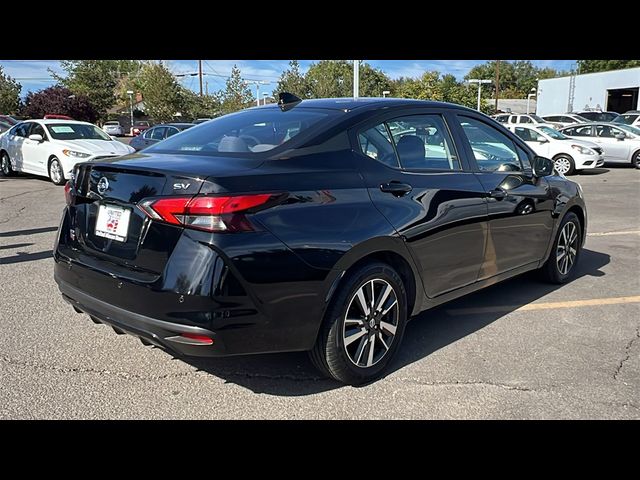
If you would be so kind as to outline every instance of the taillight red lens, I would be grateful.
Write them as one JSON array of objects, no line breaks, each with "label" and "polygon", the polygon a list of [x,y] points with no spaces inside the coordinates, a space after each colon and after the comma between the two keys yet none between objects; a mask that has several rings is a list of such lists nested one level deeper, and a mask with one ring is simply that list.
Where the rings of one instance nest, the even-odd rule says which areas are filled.
[{"label": "taillight red lens", "polygon": [[254,195],[220,196],[172,197],[143,201],[137,206],[152,219],[159,220],[175,225],[180,225],[213,232],[248,231],[254,230],[251,224],[242,213],[265,204],[272,198],[274,194],[256,194]]},{"label": "taillight red lens", "polygon": [[214,343],[214,339],[211,338],[204,335],[195,334],[189,333],[182,333],[181,336],[188,339],[196,341],[204,345],[211,345]]},{"label": "taillight red lens", "polygon": [[67,181],[64,186],[64,193],[67,206],[72,204],[72,200],[71,185],[70,181]]}]

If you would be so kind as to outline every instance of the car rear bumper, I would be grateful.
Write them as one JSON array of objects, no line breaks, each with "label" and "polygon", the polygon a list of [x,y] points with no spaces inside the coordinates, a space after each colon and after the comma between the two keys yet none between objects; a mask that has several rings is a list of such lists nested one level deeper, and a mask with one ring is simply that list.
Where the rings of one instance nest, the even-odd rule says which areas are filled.
[{"label": "car rear bumper", "polygon": [[[165,321],[138,314],[110,304],[89,295],[61,280],[55,275],[59,288],[64,300],[71,304],[75,309],[87,314],[95,321],[109,325],[122,332],[135,336],[164,349],[176,355],[201,356],[218,356],[225,355],[226,351],[222,338],[214,332],[204,328]],[[212,339],[212,345],[203,344],[185,337],[181,337],[182,334],[198,335]]]}]

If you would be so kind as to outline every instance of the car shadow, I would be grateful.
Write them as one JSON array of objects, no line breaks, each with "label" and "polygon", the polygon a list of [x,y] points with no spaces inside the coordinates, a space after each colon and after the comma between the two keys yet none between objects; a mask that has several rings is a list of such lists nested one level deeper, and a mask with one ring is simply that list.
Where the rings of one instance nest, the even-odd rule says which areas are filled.
[{"label": "car shadow", "polygon": [[581,176],[592,176],[604,174],[609,172],[610,170],[606,168],[595,168],[591,169],[588,169],[582,170],[579,172]]},{"label": "car shadow", "polygon": [[51,249],[46,251],[36,252],[32,253],[20,252],[12,256],[4,257],[0,257],[0,265],[5,265],[26,262],[45,259],[48,258],[52,258],[53,254]]},{"label": "car shadow", "polygon": [[[544,283],[537,279],[537,272],[530,272],[458,299],[418,315],[408,324],[401,349],[387,371],[387,375],[423,358],[428,355],[481,329],[520,307],[526,305],[563,286]],[[270,354],[216,358],[179,357],[179,359],[205,372],[258,393],[280,396],[305,396],[343,387],[341,383],[321,377],[304,352],[281,354]],[[584,249],[577,267],[576,278],[587,276],[605,276],[601,268],[609,263],[610,255]],[[483,309],[478,313],[465,314],[463,309]]]},{"label": "car shadow", "polygon": [[59,227],[55,226],[49,227],[40,227],[32,229],[19,230],[13,231],[4,232],[0,232],[0,237],[14,237],[23,236],[41,233],[48,232],[57,231]]}]

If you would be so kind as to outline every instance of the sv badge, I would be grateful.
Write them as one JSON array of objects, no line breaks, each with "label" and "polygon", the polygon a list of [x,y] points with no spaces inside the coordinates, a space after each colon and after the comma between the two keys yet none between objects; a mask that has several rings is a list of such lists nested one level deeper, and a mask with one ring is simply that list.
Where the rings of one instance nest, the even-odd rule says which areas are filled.
[{"label": "sv badge", "polygon": [[190,183],[174,183],[173,185],[173,189],[176,190],[185,190],[189,188],[190,187]]}]

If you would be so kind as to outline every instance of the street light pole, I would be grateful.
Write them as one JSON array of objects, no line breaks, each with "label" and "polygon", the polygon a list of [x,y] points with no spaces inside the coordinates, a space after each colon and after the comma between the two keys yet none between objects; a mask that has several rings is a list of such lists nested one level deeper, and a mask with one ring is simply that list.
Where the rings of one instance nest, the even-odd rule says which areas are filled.
[{"label": "street light pole", "polygon": [[359,98],[359,60],[353,60],[353,98],[355,99]]},{"label": "street light pole", "polygon": [[487,84],[492,82],[491,80],[483,79],[470,79],[469,78],[468,83],[477,83],[478,85],[477,109],[477,110],[481,112],[481,92],[482,84]]},{"label": "street light pole", "polygon": [[133,117],[133,96],[134,92],[132,90],[128,90],[127,93],[129,95],[130,101],[130,131],[132,134],[133,130],[133,126],[134,124]]},{"label": "street light pole", "polygon": [[268,94],[269,93],[265,92],[263,94],[263,105],[266,105]]}]

